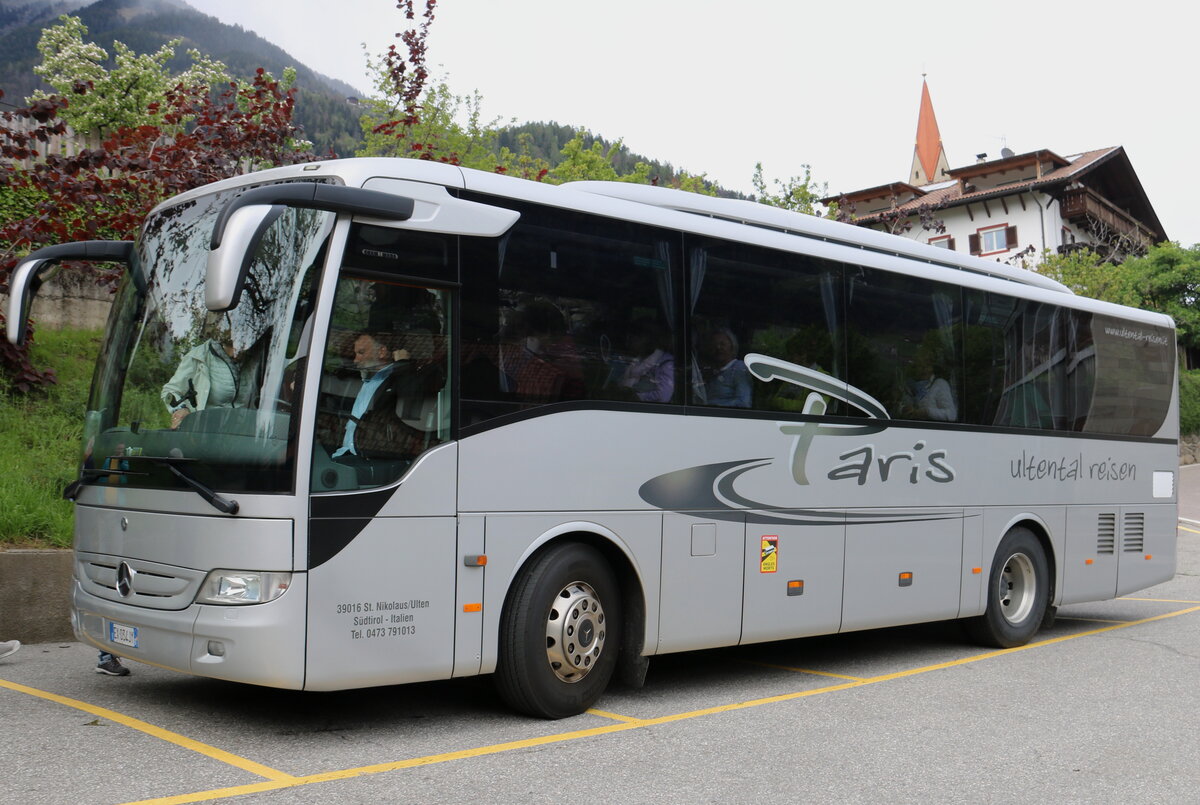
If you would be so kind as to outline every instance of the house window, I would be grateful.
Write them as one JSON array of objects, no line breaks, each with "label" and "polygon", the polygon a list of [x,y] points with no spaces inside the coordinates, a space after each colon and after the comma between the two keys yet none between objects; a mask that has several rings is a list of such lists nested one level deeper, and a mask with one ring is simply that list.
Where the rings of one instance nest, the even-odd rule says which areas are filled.
[{"label": "house window", "polygon": [[969,241],[970,253],[979,256],[985,256],[1002,253],[1017,247],[1017,227],[1003,225],[979,229],[976,234],[970,236]]},{"label": "house window", "polygon": [[984,254],[1007,251],[1006,238],[1007,226],[979,231],[980,237],[981,253]]},{"label": "house window", "polygon": [[933,246],[950,250],[952,251],[956,249],[954,237],[947,235],[942,236],[936,236],[929,239],[928,243]]}]

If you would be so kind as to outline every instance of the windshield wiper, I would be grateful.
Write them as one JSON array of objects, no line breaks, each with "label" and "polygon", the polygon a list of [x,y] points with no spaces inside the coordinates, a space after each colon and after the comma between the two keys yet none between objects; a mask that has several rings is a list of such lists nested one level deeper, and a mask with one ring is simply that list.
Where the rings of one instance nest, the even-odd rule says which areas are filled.
[{"label": "windshield wiper", "polygon": [[208,503],[223,513],[234,515],[238,513],[240,506],[236,500],[230,500],[211,489],[201,482],[180,470],[175,464],[190,462],[196,459],[147,456],[139,456],[159,466],[165,466],[177,477],[194,490]]},{"label": "windshield wiper", "polygon": [[[238,513],[240,506],[236,500],[229,500],[179,469],[175,464],[190,462],[197,459],[147,456],[128,456],[124,460],[131,458],[147,460],[159,466],[164,466],[196,492],[207,502],[223,513],[234,515]],[[111,475],[124,476],[139,476],[149,474],[144,472],[137,472],[121,469],[85,468],[80,471],[81,477],[70,483],[63,491],[63,498],[71,501],[75,500],[87,477]]]}]

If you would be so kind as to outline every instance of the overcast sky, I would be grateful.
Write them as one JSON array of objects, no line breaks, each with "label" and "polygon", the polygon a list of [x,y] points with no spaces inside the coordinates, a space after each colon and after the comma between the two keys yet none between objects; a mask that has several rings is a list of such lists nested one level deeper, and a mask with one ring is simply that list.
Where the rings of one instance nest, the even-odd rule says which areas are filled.
[{"label": "overcast sky", "polygon": [[[1169,237],[1187,246],[1200,242],[1197,78],[1194,10],[1179,2],[1110,3],[1009,0],[1004,3],[926,2],[805,2],[801,0],[611,0],[601,3],[561,0],[440,0],[430,32],[428,62],[445,73],[456,93],[481,92],[487,117],[572,124],[624,142],[632,150],[748,193],[755,162],[762,161],[769,179],[801,174],[804,163],[835,193],[907,179],[912,159],[922,77],[926,74],[950,167],[969,165],[980,152],[997,157],[1004,144],[1018,153],[1046,148],[1064,156],[1109,146],[1123,145]],[[390,0],[186,0],[197,9],[259,33],[313,68],[368,91],[363,43],[375,54],[384,51],[405,20]]]}]

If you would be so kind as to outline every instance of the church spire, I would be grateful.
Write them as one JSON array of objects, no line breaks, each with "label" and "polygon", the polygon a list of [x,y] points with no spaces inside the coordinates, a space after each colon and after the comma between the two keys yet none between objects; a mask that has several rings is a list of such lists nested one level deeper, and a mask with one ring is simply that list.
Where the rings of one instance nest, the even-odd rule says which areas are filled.
[{"label": "church spire", "polygon": [[909,183],[915,186],[921,186],[941,181],[947,177],[949,166],[942,143],[927,83],[923,77],[922,93],[914,153]]}]

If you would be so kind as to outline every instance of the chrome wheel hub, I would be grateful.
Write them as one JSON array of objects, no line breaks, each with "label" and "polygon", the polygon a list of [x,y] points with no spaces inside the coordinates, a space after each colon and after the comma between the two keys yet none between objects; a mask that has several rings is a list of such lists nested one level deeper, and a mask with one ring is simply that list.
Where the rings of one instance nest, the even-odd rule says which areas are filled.
[{"label": "chrome wheel hub", "polygon": [[606,637],[605,613],[597,594],[591,586],[581,581],[575,581],[564,587],[552,602],[546,625],[546,648],[548,661],[559,679],[570,683],[579,682],[591,670],[602,653]]},{"label": "chrome wheel hub", "polygon": [[1029,616],[1035,601],[1037,590],[1036,577],[1033,564],[1029,557],[1023,553],[1016,553],[1007,560],[999,577],[997,590],[1001,613],[1007,622],[1015,625],[1021,623]]}]

